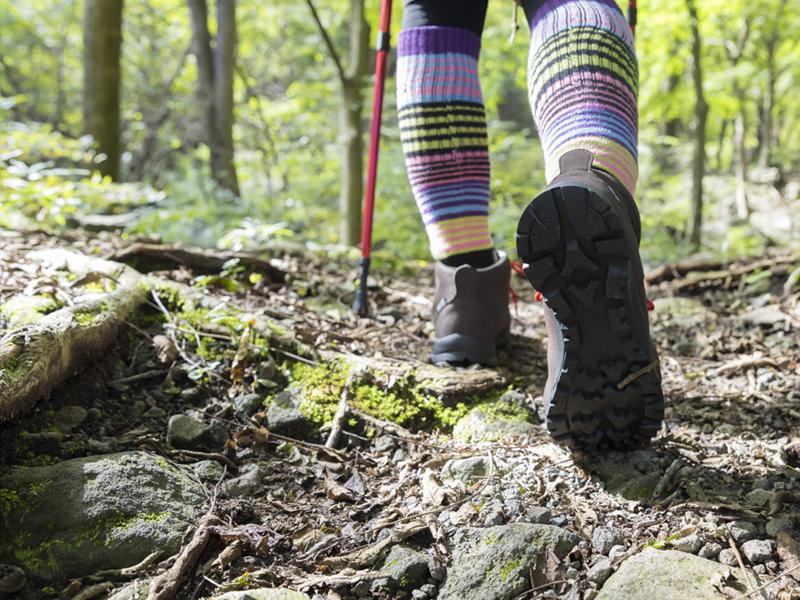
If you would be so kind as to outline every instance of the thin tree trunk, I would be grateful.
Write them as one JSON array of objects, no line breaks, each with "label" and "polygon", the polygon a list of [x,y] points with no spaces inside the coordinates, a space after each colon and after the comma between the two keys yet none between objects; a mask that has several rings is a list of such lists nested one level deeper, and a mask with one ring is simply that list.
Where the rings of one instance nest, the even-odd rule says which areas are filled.
[{"label": "thin tree trunk", "polygon": [[120,87],[121,77],[120,60],[122,37],[122,0],[84,0],[83,43],[83,118],[85,131],[93,137],[100,152],[107,158],[98,165],[100,172],[114,180],[119,179],[121,149],[120,132]]},{"label": "thin tree trunk", "polygon": [[771,31],[766,43],[767,55],[767,84],[760,113],[760,131],[758,163],[761,168],[769,166],[773,141],[773,113],[775,102],[775,89],[777,77],[777,71],[775,61],[776,48],[779,40],[779,24],[783,16],[786,3],[786,0],[781,0],[777,13],[774,17]]},{"label": "thin tree trunk", "polygon": [[716,169],[717,173],[722,173],[722,162],[725,142],[729,123],[729,119],[723,119],[721,124],[716,156]]},{"label": "thin tree trunk", "polygon": [[705,150],[706,126],[708,111],[708,105],[705,99],[703,89],[702,62],[702,44],[699,31],[698,17],[694,0],[685,0],[690,17],[690,25],[693,63],[692,68],[692,74],[695,96],[695,136],[694,153],[692,169],[692,184],[691,207],[688,224],[689,239],[694,249],[699,249],[702,239],[703,183],[706,158]]},{"label": "thin tree trunk", "polygon": [[235,15],[235,0],[219,0],[217,6],[217,29],[216,50],[212,50],[208,22],[208,8],[206,0],[187,0],[190,12],[192,35],[192,49],[197,65],[197,103],[202,116],[204,141],[209,146],[212,175],[217,184],[237,195],[239,191],[234,164],[232,132],[233,114],[233,100],[232,91],[236,38]]},{"label": "thin tree trunk", "polygon": [[239,192],[238,181],[234,165],[233,123],[233,85],[235,65],[236,43],[236,0],[217,0],[217,24],[216,47],[214,53],[214,79],[213,100],[219,146],[211,152],[212,168],[216,178],[223,186],[238,196]]},{"label": "thin tree trunk", "polygon": [[[736,215],[738,220],[742,221],[746,221],[750,212],[747,199],[747,193],[746,186],[748,166],[747,162],[746,135],[746,123],[743,106],[741,106],[736,116],[734,124],[735,173],[735,195],[734,193]],[[740,91],[736,91],[737,97],[741,98]]]},{"label": "thin tree trunk", "polygon": [[364,16],[364,0],[351,0],[350,19],[350,46],[349,67],[346,73],[346,78],[342,83],[342,101],[340,112],[341,141],[343,148],[340,199],[340,223],[339,234],[340,242],[349,245],[358,245],[360,238],[361,207],[363,196],[363,177],[364,129],[363,110],[364,100],[362,90],[364,79],[368,73],[369,27]]}]

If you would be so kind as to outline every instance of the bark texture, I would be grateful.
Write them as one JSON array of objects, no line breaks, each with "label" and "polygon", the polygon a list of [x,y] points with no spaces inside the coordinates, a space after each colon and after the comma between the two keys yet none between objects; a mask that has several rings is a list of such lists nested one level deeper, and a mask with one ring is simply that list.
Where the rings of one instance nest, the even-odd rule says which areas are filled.
[{"label": "bark texture", "polygon": [[85,131],[95,139],[98,150],[107,157],[98,166],[101,173],[115,180],[119,179],[121,149],[120,132],[120,90],[121,76],[120,59],[122,39],[122,0],[85,0],[83,17],[83,118]]},{"label": "bark texture", "polygon": [[695,95],[695,125],[694,154],[692,164],[692,180],[691,207],[688,225],[689,240],[696,249],[700,247],[702,235],[703,183],[705,171],[706,156],[705,149],[708,107],[703,90],[702,61],[702,43],[699,31],[697,11],[694,0],[685,0],[690,17],[690,23],[692,54],[692,76]]}]

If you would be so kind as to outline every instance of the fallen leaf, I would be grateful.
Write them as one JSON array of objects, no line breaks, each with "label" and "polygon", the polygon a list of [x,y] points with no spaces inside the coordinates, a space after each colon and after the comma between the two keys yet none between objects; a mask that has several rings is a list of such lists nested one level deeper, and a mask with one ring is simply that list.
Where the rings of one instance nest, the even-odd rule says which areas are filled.
[{"label": "fallen leaf", "polygon": [[345,501],[356,502],[357,496],[354,492],[342,485],[336,482],[330,474],[326,471],[324,476],[325,490],[329,498],[338,501]]}]

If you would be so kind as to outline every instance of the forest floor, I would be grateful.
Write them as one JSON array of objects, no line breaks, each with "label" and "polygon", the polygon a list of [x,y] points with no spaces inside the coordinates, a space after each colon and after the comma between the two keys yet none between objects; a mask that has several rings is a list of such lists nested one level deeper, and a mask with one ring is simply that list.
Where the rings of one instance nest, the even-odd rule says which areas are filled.
[{"label": "forest floor", "polygon": [[[276,247],[252,255],[226,256],[139,245],[107,233],[61,235],[0,231],[0,372],[14,380],[14,357],[4,362],[3,346],[36,347],[43,353],[26,377],[53,376],[53,391],[29,410],[7,410],[14,396],[0,379],[0,473],[0,595],[22,586],[14,597],[105,598],[312,598],[517,599],[528,598],[800,598],[800,287],[797,254],[726,264],[703,261],[662,269],[650,278],[653,335],[660,353],[666,404],[665,425],[650,447],[633,452],[586,455],[552,444],[542,424],[546,337],[541,309],[525,281],[516,279],[511,342],[495,370],[438,368],[427,364],[432,269],[413,276],[376,272],[371,293],[374,316],[357,319],[349,309],[356,272],[352,257],[331,250]],[[108,295],[120,290],[123,270],[144,276],[136,286],[143,298],[87,349],[73,331],[99,326],[99,316],[80,317],[84,304],[115,311]],[[74,316],[62,333],[41,324],[67,309]],[[64,376],[42,364],[70,363]],[[103,486],[98,468],[116,475]]]}]

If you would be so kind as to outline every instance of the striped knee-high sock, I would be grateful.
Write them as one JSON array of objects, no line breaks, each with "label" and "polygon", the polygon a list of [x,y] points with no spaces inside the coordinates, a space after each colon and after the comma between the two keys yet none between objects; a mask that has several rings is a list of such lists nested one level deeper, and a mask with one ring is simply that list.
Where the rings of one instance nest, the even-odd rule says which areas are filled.
[{"label": "striped knee-high sock", "polygon": [[397,101],[401,138],[409,180],[429,238],[432,255],[437,260],[493,247],[488,224],[489,178],[490,171],[485,112],[478,76],[479,36],[464,29],[437,26],[412,27],[401,31],[398,42]]},{"label": "striped knee-high sock", "polygon": [[531,24],[531,42],[528,67],[528,90],[532,109],[542,142],[548,183],[558,174],[558,158],[572,149],[585,149],[593,153],[595,166],[614,175],[633,196],[638,175],[637,154],[637,105],[638,69],[630,27],[614,0],[547,0],[533,16]]}]

